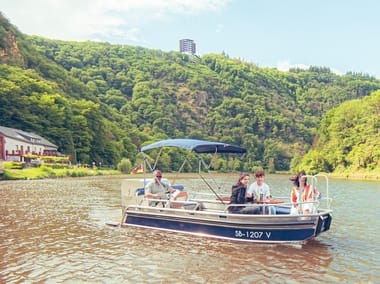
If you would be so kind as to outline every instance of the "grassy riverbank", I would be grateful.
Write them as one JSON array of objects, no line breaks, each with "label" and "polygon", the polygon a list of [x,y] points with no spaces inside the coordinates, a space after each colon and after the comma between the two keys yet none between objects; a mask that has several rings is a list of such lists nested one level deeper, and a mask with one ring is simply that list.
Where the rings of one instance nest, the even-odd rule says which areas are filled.
[{"label": "grassy riverbank", "polygon": [[78,177],[100,175],[113,175],[120,174],[120,171],[114,170],[104,169],[100,169],[96,168],[94,169],[82,167],[75,167],[60,169],[54,169],[47,167],[42,166],[42,167],[33,168],[17,169],[5,169],[3,174],[0,179],[7,180],[35,179],[53,178],[66,177]]},{"label": "grassy riverbank", "polygon": [[[0,179],[7,180],[39,179],[50,178],[73,177],[95,176],[102,175],[117,175],[122,173],[117,170],[102,168],[95,167],[95,168],[84,167],[80,167],[74,166],[62,168],[56,168],[44,165],[42,166],[33,168],[15,169],[7,167],[4,170],[4,174],[0,175]],[[367,180],[380,181],[380,169],[377,171],[365,172],[343,173],[325,173],[329,178],[340,179],[363,180]],[[291,175],[291,173],[286,172],[276,173],[279,174],[287,174]]]}]

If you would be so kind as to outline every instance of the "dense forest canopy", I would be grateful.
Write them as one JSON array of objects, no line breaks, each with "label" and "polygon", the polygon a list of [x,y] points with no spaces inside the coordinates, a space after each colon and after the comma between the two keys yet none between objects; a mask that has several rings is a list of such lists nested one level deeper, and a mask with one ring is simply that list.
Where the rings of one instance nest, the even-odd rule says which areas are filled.
[{"label": "dense forest canopy", "polygon": [[362,99],[348,101],[343,103],[338,107],[331,110],[326,114],[322,120],[319,132],[319,138],[312,150],[307,153],[304,158],[301,166],[311,172],[317,172],[322,171],[329,172],[333,171],[346,173],[349,172],[353,173],[362,171],[363,169],[374,170],[379,167],[380,155],[380,91],[376,91],[369,96]]},{"label": "dense forest canopy", "polygon": [[[335,113],[339,112],[340,107],[358,110],[379,95],[369,95],[380,88],[380,81],[368,75],[351,73],[342,76],[332,73],[328,67],[311,67],[307,70],[295,69],[286,72],[265,68],[220,54],[208,54],[199,59],[177,52],[166,52],[138,47],[97,42],[74,42],[54,40],[22,34],[0,14],[0,125],[38,133],[58,145],[60,152],[73,155],[74,159],[83,163],[100,160],[103,164],[115,165],[124,157],[136,164],[138,149],[145,143],[168,138],[193,138],[219,140],[243,146],[248,149],[247,160],[241,163],[229,163],[220,159],[213,167],[219,170],[232,169],[250,171],[256,167],[263,167],[273,171],[295,169],[302,165],[303,156],[309,161],[318,154],[327,157],[323,163],[314,163],[308,169],[330,171],[354,166],[349,160],[355,159],[357,153],[343,159],[335,157],[334,144],[330,145],[330,138],[338,144],[342,138],[338,134],[353,135],[345,131],[365,121],[379,121],[379,112],[371,115],[362,110],[363,119],[351,120],[354,125],[337,123]],[[348,146],[364,149],[369,142],[373,148],[379,145],[379,124],[374,123],[374,129],[362,133],[362,140],[347,139],[353,143],[363,143]],[[366,159],[354,167],[379,167],[379,158],[375,150]],[[163,170],[172,170],[171,165],[177,161],[173,152],[165,158]],[[338,155],[344,155],[352,153],[344,151]],[[329,132],[332,126],[335,132]]]}]

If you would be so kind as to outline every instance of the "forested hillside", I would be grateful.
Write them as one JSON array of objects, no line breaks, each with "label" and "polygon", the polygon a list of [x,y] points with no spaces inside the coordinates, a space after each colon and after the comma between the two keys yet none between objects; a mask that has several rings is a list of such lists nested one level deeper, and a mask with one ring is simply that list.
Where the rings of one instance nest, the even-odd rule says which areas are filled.
[{"label": "forested hillside", "polygon": [[377,170],[378,175],[380,172],[380,90],[373,93],[369,96],[359,100],[353,100],[343,103],[338,107],[329,111],[322,120],[319,132],[319,138],[312,150],[305,155],[301,167],[311,172],[332,172],[332,171],[354,175]]},{"label": "forested hillside", "polygon": [[[288,72],[281,72],[275,69],[262,68],[221,54],[208,54],[199,59],[177,52],[166,52],[138,47],[95,42],[68,42],[23,35],[0,15],[0,125],[17,128],[38,133],[58,145],[61,152],[74,155],[76,161],[87,162],[100,161],[104,164],[117,164],[123,157],[135,162],[139,147],[144,143],[159,139],[184,137],[226,141],[246,147],[248,152],[245,164],[230,166],[240,170],[251,170],[258,165],[273,170],[288,170],[291,164],[295,169],[301,162],[301,158],[310,150],[317,135],[321,120],[328,111],[349,100],[360,100],[380,88],[380,81],[365,74],[348,74],[341,76],[332,73],[328,67],[312,67],[307,70],[292,70]],[[176,157],[168,156],[162,168],[168,170]],[[225,169],[227,165],[222,162],[214,165],[214,169]],[[332,163],[326,169],[332,171],[341,164]]]}]

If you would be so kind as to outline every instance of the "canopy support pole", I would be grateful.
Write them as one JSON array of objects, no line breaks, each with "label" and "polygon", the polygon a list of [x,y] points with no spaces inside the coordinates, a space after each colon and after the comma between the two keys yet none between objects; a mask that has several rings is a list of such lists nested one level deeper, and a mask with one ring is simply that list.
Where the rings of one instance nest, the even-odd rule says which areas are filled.
[{"label": "canopy support pole", "polygon": [[[220,200],[224,205],[225,203],[221,197],[219,195],[206,180],[202,175],[200,171],[199,170],[199,175],[212,192],[214,193],[218,200]],[[197,154],[199,160],[202,164],[205,169],[206,169],[208,174],[213,181],[219,189],[221,189],[220,188],[217,183],[215,179],[211,176],[210,172],[206,164],[202,158]]]}]

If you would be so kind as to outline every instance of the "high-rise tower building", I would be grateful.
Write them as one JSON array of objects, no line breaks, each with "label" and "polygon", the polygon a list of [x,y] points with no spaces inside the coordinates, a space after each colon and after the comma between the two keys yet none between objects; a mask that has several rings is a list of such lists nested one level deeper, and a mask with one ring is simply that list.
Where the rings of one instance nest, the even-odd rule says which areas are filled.
[{"label": "high-rise tower building", "polygon": [[185,53],[192,54],[190,55],[195,55],[196,53],[196,45],[194,41],[190,39],[183,39],[179,41],[180,48],[180,52]]}]

